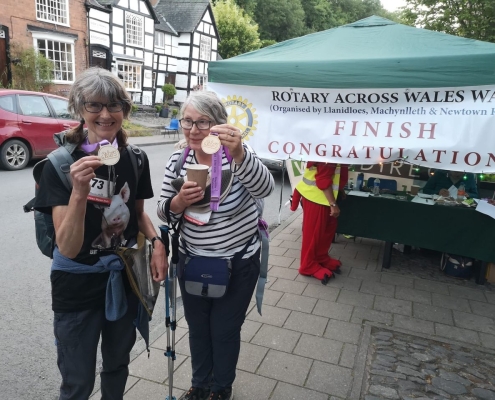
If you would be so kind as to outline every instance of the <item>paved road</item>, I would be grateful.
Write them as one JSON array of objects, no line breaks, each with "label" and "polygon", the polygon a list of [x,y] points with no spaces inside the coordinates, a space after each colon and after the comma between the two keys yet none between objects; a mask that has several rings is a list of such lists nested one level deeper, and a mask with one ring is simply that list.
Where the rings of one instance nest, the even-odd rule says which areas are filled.
[{"label": "paved road", "polygon": [[[0,245],[0,385],[1,391],[0,398],[12,400],[56,399],[59,379],[55,356],[55,349],[52,331],[52,314],[50,305],[50,287],[49,278],[50,260],[40,253],[35,242],[33,215],[23,213],[22,206],[34,195],[34,185],[31,166],[23,170],[14,172],[0,171],[0,179],[2,191],[0,198],[0,210],[2,231]],[[172,144],[145,147],[150,160],[155,198],[146,202],[145,207],[155,225],[160,225],[155,210],[156,200],[159,196],[161,181],[166,162],[173,150]],[[281,174],[276,174],[277,187],[274,193],[266,201],[265,216],[270,226],[277,226]],[[160,316],[152,321],[155,325],[163,322],[163,311],[157,308],[156,315]],[[283,195],[284,203],[290,194],[290,186],[286,179]],[[282,220],[286,219],[290,212],[284,207],[282,214]]]}]

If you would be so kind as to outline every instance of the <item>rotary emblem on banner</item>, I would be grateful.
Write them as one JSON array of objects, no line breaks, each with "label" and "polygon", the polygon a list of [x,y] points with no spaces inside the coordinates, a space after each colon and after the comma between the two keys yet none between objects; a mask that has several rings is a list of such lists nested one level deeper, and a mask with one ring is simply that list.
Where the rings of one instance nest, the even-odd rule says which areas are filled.
[{"label": "rotary emblem on banner", "polygon": [[258,117],[255,113],[256,109],[252,105],[247,99],[243,99],[242,96],[237,96],[227,96],[227,99],[222,99],[228,114],[227,123],[234,125],[241,130],[243,139],[248,140],[250,136],[253,136],[253,131],[255,131],[257,123],[258,123],[257,118]]}]

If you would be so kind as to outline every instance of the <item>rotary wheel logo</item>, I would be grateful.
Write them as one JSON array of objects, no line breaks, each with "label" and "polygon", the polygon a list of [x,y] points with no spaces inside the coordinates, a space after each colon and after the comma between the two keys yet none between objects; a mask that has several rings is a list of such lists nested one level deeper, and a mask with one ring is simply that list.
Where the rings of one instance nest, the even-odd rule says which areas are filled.
[{"label": "rotary wheel logo", "polygon": [[234,125],[241,130],[243,139],[248,140],[250,136],[253,136],[253,132],[256,128],[258,121],[256,120],[258,116],[255,113],[256,110],[248,100],[244,99],[240,96],[227,96],[227,99],[222,99],[228,114],[227,123]]}]

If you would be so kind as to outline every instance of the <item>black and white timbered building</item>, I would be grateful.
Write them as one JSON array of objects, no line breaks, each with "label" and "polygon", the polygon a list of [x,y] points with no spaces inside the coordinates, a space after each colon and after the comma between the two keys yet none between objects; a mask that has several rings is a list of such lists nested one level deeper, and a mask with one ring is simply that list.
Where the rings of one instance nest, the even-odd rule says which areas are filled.
[{"label": "black and white timbered building", "polygon": [[208,0],[158,0],[154,8],[159,20],[155,32],[163,33],[165,40],[169,40],[171,46],[163,51],[157,47],[155,37],[155,69],[157,80],[156,101],[160,99],[161,82],[173,83],[176,87],[177,93],[173,100],[183,102],[191,90],[206,89],[208,70],[208,62],[217,60],[219,36],[214,19],[212,8]]},{"label": "black and white timbered building", "polygon": [[154,101],[153,56],[154,58],[155,26],[159,21],[151,5],[149,0],[86,0],[86,5],[88,13],[89,59],[91,66],[99,66],[110,70],[120,77],[135,103],[145,105],[152,105]]}]

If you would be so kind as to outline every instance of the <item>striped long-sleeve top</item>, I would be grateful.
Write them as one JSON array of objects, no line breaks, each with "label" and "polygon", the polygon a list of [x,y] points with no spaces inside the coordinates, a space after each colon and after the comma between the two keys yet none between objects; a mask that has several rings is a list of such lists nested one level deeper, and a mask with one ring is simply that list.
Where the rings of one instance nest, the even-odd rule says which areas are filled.
[{"label": "striped long-sleeve top", "polygon": [[[247,258],[254,254],[260,246],[260,239],[257,234],[258,210],[254,199],[260,199],[268,196],[274,190],[274,181],[272,175],[255,154],[250,151],[247,146],[244,146],[245,156],[242,164],[235,164],[233,160],[229,163],[224,152],[222,160],[222,170],[231,169],[234,176],[230,191],[219,206],[219,210],[212,212],[208,223],[200,226],[183,219],[181,226],[181,251],[186,252],[183,247],[185,242],[188,254],[213,257],[230,257],[247,247],[246,252],[243,257]],[[176,214],[170,211],[170,222],[165,214],[165,204],[168,199],[178,194],[171,182],[177,177],[175,165],[183,149],[172,154],[167,164],[157,209],[158,216],[162,221],[174,224],[182,217],[182,213]],[[198,163],[193,150],[190,151],[180,171],[180,176],[185,177],[187,165]]]}]

